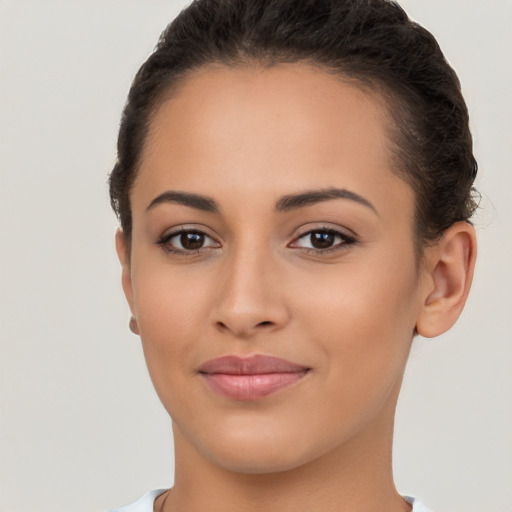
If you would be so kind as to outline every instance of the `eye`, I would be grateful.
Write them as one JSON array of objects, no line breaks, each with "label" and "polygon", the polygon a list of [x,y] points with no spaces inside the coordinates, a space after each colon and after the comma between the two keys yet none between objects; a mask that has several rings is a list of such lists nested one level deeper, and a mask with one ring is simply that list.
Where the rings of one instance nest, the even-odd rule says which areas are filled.
[{"label": "eye", "polygon": [[290,246],[296,248],[304,248],[307,252],[320,253],[330,252],[342,249],[349,245],[356,243],[356,238],[331,228],[319,228],[317,229],[308,231],[302,235]]},{"label": "eye", "polygon": [[162,246],[167,252],[176,253],[187,255],[196,254],[203,249],[214,247],[220,247],[220,244],[203,232],[198,230],[190,230],[182,229],[165,235],[156,243]]}]

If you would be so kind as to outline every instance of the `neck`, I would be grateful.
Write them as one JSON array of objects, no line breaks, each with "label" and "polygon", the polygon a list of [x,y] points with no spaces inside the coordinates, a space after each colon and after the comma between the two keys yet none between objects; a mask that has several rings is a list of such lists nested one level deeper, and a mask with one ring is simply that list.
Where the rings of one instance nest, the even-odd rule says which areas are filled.
[{"label": "neck", "polygon": [[375,421],[348,442],[305,464],[289,470],[262,474],[237,473],[221,467],[202,455],[189,443],[177,424],[173,425],[175,448],[175,485],[165,497],[165,506],[160,509],[155,505],[155,511],[168,512],[176,511],[185,512],[200,511],[209,512],[254,512],[264,510],[268,512],[295,512],[299,510],[321,512],[375,512],[385,510],[391,512],[410,512],[410,505],[406,504],[396,491],[392,476],[392,442],[394,411],[394,402],[390,411],[383,411]]}]

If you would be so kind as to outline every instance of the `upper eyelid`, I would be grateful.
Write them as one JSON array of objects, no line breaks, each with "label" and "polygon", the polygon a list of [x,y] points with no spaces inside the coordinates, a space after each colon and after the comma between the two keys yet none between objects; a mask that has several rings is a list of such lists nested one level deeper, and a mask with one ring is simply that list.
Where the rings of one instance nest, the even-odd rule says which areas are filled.
[{"label": "upper eyelid", "polygon": [[183,224],[184,225],[179,225],[172,228],[166,229],[160,237],[160,239],[169,238],[185,232],[196,232],[204,234],[210,238],[215,239],[215,236],[209,233],[210,230],[204,226],[198,226],[193,225]]},{"label": "upper eyelid", "polygon": [[[329,228],[329,229],[326,228],[322,229],[312,229],[303,233],[299,235],[294,238],[290,245],[306,237],[306,236],[316,232],[328,232],[340,237],[344,243],[343,245],[347,243],[356,242],[357,238],[353,235],[347,234],[341,231]],[[322,251],[322,248],[317,250]]]},{"label": "upper eyelid", "polygon": [[205,236],[205,237],[215,241],[215,238],[211,236],[207,233],[203,231],[196,229],[180,229],[182,230],[172,231],[163,235],[162,238],[168,240],[185,233],[197,233]]},{"label": "upper eyelid", "polygon": [[355,232],[348,228],[339,226],[331,226],[325,223],[315,227],[308,226],[300,229],[298,233],[295,235],[294,240],[301,237],[313,232],[324,231],[328,231],[336,233],[343,237],[355,239],[359,238]]}]

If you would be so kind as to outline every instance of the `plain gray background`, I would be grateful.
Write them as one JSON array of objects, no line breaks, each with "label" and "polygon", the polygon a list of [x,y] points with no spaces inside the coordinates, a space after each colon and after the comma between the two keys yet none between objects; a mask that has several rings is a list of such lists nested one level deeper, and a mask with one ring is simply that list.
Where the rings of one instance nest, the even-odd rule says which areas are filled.
[{"label": "plain gray background", "polygon": [[[118,122],[130,81],[155,44],[162,29],[185,3],[181,0],[0,0],[0,303],[0,435],[0,511],[5,512],[79,512],[104,510],[129,502],[150,489],[173,483],[171,424],[154,393],[145,368],[139,339],[128,332],[128,310],[121,292],[120,273],[112,240],[117,223],[109,208],[106,180],[114,161]],[[499,512],[512,510],[512,299],[512,167],[512,63],[512,2],[508,0],[402,0],[410,15],[432,31],[460,76],[470,112],[481,173],[477,183],[483,195],[482,209],[476,221],[480,245],[474,289],[457,327],[439,339],[415,341],[398,409],[395,450],[395,471],[398,490],[417,496],[436,512]]]}]

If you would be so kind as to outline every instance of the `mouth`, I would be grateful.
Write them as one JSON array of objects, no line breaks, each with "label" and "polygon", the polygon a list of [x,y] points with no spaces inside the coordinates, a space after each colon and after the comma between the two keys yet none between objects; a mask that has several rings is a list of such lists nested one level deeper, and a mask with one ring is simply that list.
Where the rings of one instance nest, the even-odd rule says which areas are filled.
[{"label": "mouth", "polygon": [[241,357],[234,355],[225,356],[207,361],[198,369],[198,373],[212,390],[228,398],[239,400],[258,400],[284,389],[300,381],[310,372],[311,368],[272,356],[256,354],[248,357]]}]

